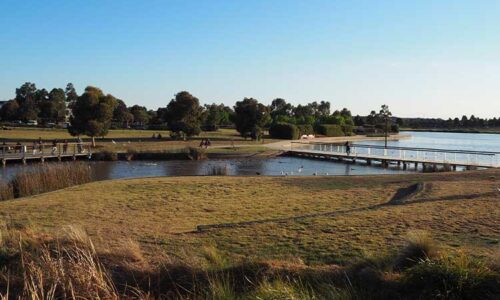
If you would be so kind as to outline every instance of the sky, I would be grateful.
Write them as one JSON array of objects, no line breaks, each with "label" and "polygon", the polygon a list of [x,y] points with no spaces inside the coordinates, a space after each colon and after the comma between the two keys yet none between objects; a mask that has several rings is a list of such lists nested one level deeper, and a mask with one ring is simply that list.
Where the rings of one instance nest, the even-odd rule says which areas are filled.
[{"label": "sky", "polygon": [[473,114],[480,117],[500,117],[500,1],[424,0],[417,1],[305,0],[301,1],[287,0],[199,0],[159,1],[63,0],[25,1],[0,0],[0,99],[14,98],[15,89],[25,82],[34,82],[40,88],[64,87],[71,81],[80,93],[88,85],[96,86],[131,105],[140,104],[152,109],[166,106],[178,91],[187,90],[205,103],[223,103],[230,106],[247,96],[267,104],[279,96],[294,104],[328,100],[334,109],[348,108],[355,114],[365,115],[387,103],[394,115],[402,117],[438,117],[445,118]]}]

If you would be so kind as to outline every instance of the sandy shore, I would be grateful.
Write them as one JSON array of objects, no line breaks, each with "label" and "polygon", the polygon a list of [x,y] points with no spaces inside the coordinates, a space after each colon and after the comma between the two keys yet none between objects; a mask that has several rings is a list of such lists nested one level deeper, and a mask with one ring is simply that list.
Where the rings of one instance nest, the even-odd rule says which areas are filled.
[{"label": "sandy shore", "polygon": [[[352,142],[357,141],[383,141],[385,137],[372,137],[361,135],[355,135],[357,136],[337,137],[323,137],[311,139],[303,140],[298,140],[294,141],[288,140],[271,143],[262,145],[272,149],[279,150],[283,150],[290,149],[292,142],[315,143],[319,142],[326,143],[342,143],[348,141]],[[388,137],[388,140],[398,140],[412,137],[408,134],[398,134],[396,135],[392,135]]]}]

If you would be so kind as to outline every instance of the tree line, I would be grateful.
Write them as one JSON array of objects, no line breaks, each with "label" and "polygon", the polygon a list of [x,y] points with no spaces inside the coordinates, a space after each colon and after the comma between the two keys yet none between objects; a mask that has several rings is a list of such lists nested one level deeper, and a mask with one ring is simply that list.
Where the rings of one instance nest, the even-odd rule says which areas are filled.
[{"label": "tree line", "polygon": [[244,138],[260,139],[264,128],[291,128],[298,133],[342,134],[351,135],[356,125],[383,129],[388,126],[396,126],[391,118],[387,118],[388,107],[384,105],[379,113],[374,111],[366,117],[353,116],[347,108],[332,111],[330,103],[326,101],[314,102],[295,106],[280,98],[274,99],[270,105],[265,105],[253,98],[245,98],[231,107],[221,104],[211,104],[201,105],[199,99],[186,91],[179,92],[169,101],[167,105],[156,110],[151,110],[139,105],[127,106],[124,101],[104,92],[100,88],[89,86],[79,96],[72,83],[68,83],[65,89],[55,88],[49,92],[45,89],[38,89],[34,83],[27,82],[17,89],[15,98],[4,104],[0,110],[0,116],[3,122],[37,120],[43,124],[69,122],[68,130],[73,136],[86,135],[92,137],[105,136],[111,128],[122,128],[167,129],[171,131],[174,138],[184,138],[197,135],[203,130],[216,130],[222,126],[233,126]]}]

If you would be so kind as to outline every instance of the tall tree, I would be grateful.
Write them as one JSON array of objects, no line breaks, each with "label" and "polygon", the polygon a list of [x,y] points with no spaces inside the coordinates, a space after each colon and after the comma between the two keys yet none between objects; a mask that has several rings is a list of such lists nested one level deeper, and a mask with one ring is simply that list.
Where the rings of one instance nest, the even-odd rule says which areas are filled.
[{"label": "tall tree", "polygon": [[129,111],[123,100],[117,99],[117,104],[113,112],[113,121],[120,124],[120,126],[128,128],[130,123],[132,123],[134,119],[134,117]]},{"label": "tall tree", "polygon": [[10,100],[1,107],[0,111],[1,119],[4,121],[12,121],[17,120],[18,115],[19,105],[17,101],[15,100]]},{"label": "tall tree", "polygon": [[73,115],[70,120],[71,125],[68,129],[72,135],[86,135],[92,137],[92,145],[95,146],[95,136],[105,136],[108,132],[112,120],[114,108],[116,107],[117,103],[116,98],[109,94],[105,95],[101,89],[89,86],[82,95],[78,97],[72,107]]},{"label": "tall tree", "polygon": [[217,130],[219,126],[229,124],[230,122],[231,109],[223,104],[216,104],[214,103],[209,105],[205,105],[202,119],[203,119],[204,130]]},{"label": "tall tree", "polygon": [[387,149],[387,143],[389,128],[389,120],[392,115],[392,114],[389,109],[388,105],[384,104],[381,107],[381,108],[378,115],[379,115],[380,119],[384,120],[384,124],[385,140],[385,146]]},{"label": "tall tree", "polygon": [[139,125],[143,126],[148,124],[150,120],[150,116],[147,111],[146,107],[137,105],[135,105],[131,107],[130,106],[129,111],[133,117],[133,122]]},{"label": "tall tree", "polygon": [[77,100],[78,96],[78,95],[72,83],[68,83],[65,90],[66,97],[66,101],[69,103],[73,103]]},{"label": "tall tree", "polygon": [[272,101],[272,102],[270,106],[270,113],[273,120],[274,121],[279,116],[284,116],[288,117],[292,115],[293,111],[293,106],[285,100],[281,98],[277,98]]},{"label": "tall tree", "polygon": [[201,131],[200,127],[202,108],[200,107],[199,100],[188,92],[187,91],[183,91],[176,94],[174,99],[170,101],[164,114],[165,121],[168,123],[171,130],[178,135],[185,135],[189,137],[194,135],[198,135]]},{"label": "tall tree", "polygon": [[65,120],[66,110],[66,99],[64,90],[59,88],[55,88],[50,91],[47,98],[43,97],[39,101],[39,106],[40,110],[39,117],[45,122],[56,122]]},{"label": "tall tree", "polygon": [[39,112],[38,108],[37,99],[41,97],[40,93],[37,93],[37,89],[34,83],[27,82],[20,87],[16,89],[16,97],[15,99],[19,105],[18,114],[17,118],[24,121],[32,120],[36,120]]},{"label": "tall tree", "polygon": [[245,98],[241,101],[236,102],[234,109],[235,112],[234,121],[237,130],[241,136],[245,137],[251,137],[254,139],[259,139],[263,128],[271,120],[270,115],[269,108],[266,106],[260,103],[255,99],[251,98]]}]

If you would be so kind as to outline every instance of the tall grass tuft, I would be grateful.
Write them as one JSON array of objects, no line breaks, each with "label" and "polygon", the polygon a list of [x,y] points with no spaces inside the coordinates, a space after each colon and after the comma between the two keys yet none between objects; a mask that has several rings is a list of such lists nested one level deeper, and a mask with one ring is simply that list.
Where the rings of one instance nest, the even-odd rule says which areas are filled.
[{"label": "tall grass tuft", "polygon": [[420,299],[497,299],[500,294],[500,286],[499,282],[500,278],[498,273],[488,267],[484,262],[466,255],[460,251],[455,255],[443,255],[436,259],[426,259],[421,261],[416,265],[406,271],[403,275],[403,280],[406,290],[413,291],[418,294]]},{"label": "tall grass tuft", "polygon": [[19,173],[11,180],[10,185],[12,186],[14,197],[23,197],[42,193],[90,182],[92,178],[90,169],[88,165],[84,163],[73,162],[69,163],[48,164],[36,166],[33,170]]},{"label": "tall grass tuft", "polygon": [[211,165],[207,171],[207,175],[210,176],[226,176],[230,173],[229,172],[227,165],[213,165],[212,167]]},{"label": "tall grass tuft", "polygon": [[396,259],[395,263],[395,267],[399,269],[403,269],[414,265],[425,259],[437,257],[438,253],[438,248],[437,244],[430,236],[427,232],[423,231],[410,231],[406,239],[406,245],[401,251]]},{"label": "tall grass tuft", "polygon": [[13,186],[9,183],[4,182],[0,182],[0,201],[14,198],[14,193]]}]

